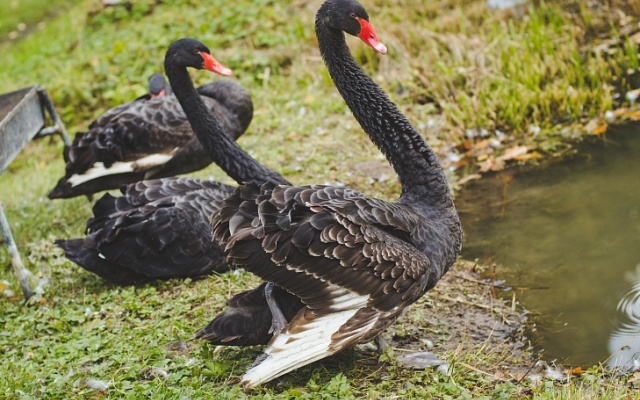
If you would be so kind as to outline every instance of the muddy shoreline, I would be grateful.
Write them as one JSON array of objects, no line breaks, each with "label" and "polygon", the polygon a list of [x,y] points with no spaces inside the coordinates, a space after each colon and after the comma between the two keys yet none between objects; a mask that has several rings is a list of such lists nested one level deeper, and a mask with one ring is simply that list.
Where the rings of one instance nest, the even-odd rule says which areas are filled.
[{"label": "muddy shoreline", "polygon": [[450,363],[462,353],[470,354],[478,351],[499,355],[500,362],[487,365],[486,360],[494,357],[478,357],[476,365],[465,363],[461,364],[463,368],[476,369],[502,380],[521,379],[530,371],[537,361],[532,352],[525,334],[529,323],[528,312],[518,304],[506,300],[497,294],[498,289],[491,280],[482,278],[482,274],[487,268],[461,258],[433,289],[407,310],[397,323],[385,332],[384,336],[391,344],[397,356],[412,352],[432,352]]}]

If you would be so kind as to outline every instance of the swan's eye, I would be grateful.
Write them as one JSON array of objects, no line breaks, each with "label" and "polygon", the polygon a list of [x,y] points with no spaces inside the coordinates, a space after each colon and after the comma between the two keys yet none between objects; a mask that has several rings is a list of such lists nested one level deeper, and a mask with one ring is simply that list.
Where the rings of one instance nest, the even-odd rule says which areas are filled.
[{"label": "swan's eye", "polygon": [[350,17],[355,18],[353,19],[358,19],[357,15],[356,14],[352,12],[350,15]]}]

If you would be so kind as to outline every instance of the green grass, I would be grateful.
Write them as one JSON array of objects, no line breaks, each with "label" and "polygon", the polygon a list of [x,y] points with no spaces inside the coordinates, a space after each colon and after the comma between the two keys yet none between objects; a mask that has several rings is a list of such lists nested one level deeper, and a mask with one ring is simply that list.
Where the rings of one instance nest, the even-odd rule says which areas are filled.
[{"label": "green grass", "polygon": [[[45,3],[41,0],[6,0],[3,4],[3,11],[0,15],[0,43],[4,40],[8,40],[12,31],[16,36],[35,29],[40,30],[45,26],[44,22],[47,18],[63,12],[68,8],[79,1],[57,0],[52,0]],[[37,25],[42,22],[43,24]]]},{"label": "green grass", "polygon": [[[126,398],[240,398],[247,395],[266,398],[529,398],[632,398],[634,388],[625,378],[612,378],[597,367],[567,384],[545,380],[539,385],[498,376],[495,367],[530,362],[525,355],[513,358],[504,350],[463,345],[438,352],[454,367],[449,377],[431,370],[413,372],[396,366],[393,355],[384,355],[382,361],[352,351],[302,369],[277,384],[246,393],[235,384],[257,354],[257,349],[214,349],[192,340],[194,332],[222,310],[229,295],[258,282],[247,273],[222,275],[196,281],[173,281],[136,288],[119,288],[107,285],[64,259],[52,240],[81,235],[92,206],[85,198],[49,202],[45,197],[63,171],[60,140],[47,139],[31,143],[0,178],[0,195],[21,253],[31,271],[52,278],[44,293],[26,305],[4,296],[0,301],[0,398]],[[0,93],[37,83],[46,88],[70,133],[83,129],[104,110],[143,94],[148,75],[161,70],[166,46],[179,37],[192,36],[208,44],[216,58],[234,70],[234,78],[251,91],[255,106],[254,121],[239,143],[266,164],[298,184],[338,182],[390,200],[400,192],[396,179],[381,179],[372,169],[391,175],[378,151],[364,136],[337,93],[319,57],[313,29],[313,17],[319,4],[295,1],[149,0],[132,1],[132,7],[101,8],[98,1],[81,1],[58,10],[59,2],[33,0],[20,3],[20,12],[38,8],[38,16],[22,17],[29,25],[52,12],[57,16],[22,39],[0,43],[4,63],[0,71]],[[513,137],[503,145],[524,144],[552,149],[567,143],[566,131],[615,107],[611,94],[633,88],[631,77],[637,66],[637,49],[628,41],[606,53],[589,52],[589,39],[618,26],[616,18],[609,20],[582,6],[576,14],[564,11],[579,2],[546,3],[515,19],[498,12],[487,13],[480,0],[424,2],[390,1],[365,2],[379,37],[391,50],[382,58],[356,39],[348,39],[357,59],[395,101],[436,149],[466,141],[466,129],[500,129]],[[0,245],[0,275],[18,293],[5,247]],[[229,181],[215,165],[195,174]],[[448,328],[420,328],[446,342]],[[105,393],[88,387],[87,379],[108,382]],[[201,71],[193,75],[198,84],[215,78]],[[15,25],[4,12],[0,18],[2,28]],[[530,124],[543,128],[535,138],[529,131]]]}]

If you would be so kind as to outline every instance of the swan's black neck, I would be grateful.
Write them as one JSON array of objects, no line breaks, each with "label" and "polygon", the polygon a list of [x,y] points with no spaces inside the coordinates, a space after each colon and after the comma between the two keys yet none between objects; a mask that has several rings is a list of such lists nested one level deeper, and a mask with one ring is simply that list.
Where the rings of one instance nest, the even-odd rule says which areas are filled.
[{"label": "swan's black neck", "polygon": [[214,162],[239,184],[250,183],[261,184],[267,182],[278,184],[289,184],[286,180],[278,173],[263,166],[241,148],[229,137],[203,102],[196,90],[186,68],[177,66],[170,63],[165,63],[165,71],[169,79],[171,86],[189,121],[193,130],[207,152],[212,158]]},{"label": "swan's black neck", "polygon": [[364,131],[368,134],[375,145],[382,151],[397,173],[402,187],[401,200],[413,203],[427,203],[431,205],[437,204],[441,206],[452,207],[453,202],[444,173],[436,155],[397,107],[371,78],[367,76],[353,58],[345,40],[344,33],[327,25],[323,17],[319,16],[316,21],[316,32],[322,57],[338,90]]}]

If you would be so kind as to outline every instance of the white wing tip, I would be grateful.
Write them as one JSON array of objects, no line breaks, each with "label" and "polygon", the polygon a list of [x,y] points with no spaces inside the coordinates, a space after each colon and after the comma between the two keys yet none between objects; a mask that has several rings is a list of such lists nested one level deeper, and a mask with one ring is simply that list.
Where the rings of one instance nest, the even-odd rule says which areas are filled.
[{"label": "white wing tip", "polygon": [[115,162],[111,167],[106,168],[103,162],[96,162],[86,171],[82,175],[74,174],[67,180],[72,187],[75,187],[79,185],[98,178],[111,175],[115,175],[147,170],[160,165],[166,164],[173,156],[168,154],[152,154],[136,160],[128,162]]}]

